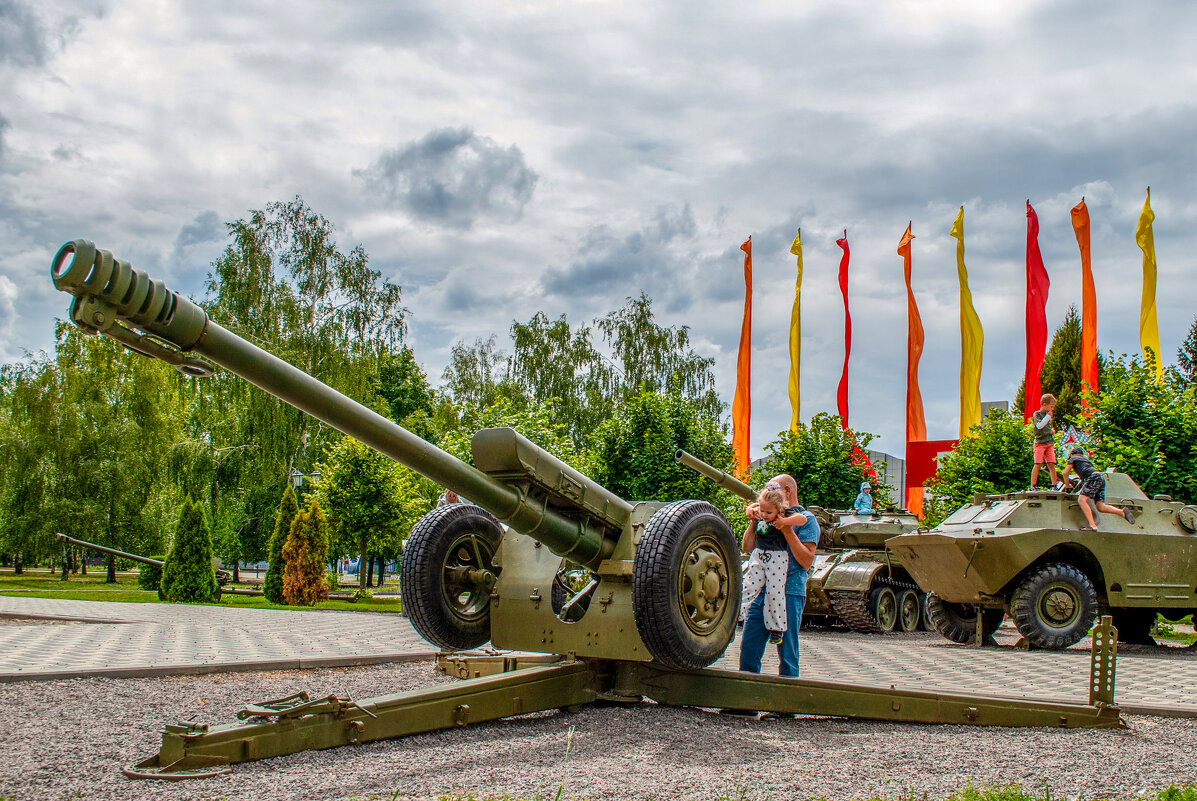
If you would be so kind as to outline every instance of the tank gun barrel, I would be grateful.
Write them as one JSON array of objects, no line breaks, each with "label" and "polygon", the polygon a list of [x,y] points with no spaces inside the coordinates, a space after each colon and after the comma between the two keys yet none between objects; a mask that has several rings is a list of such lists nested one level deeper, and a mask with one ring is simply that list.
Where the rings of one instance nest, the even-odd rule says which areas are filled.
[{"label": "tank gun barrel", "polygon": [[729,490],[750,502],[757,500],[757,493],[750,486],[724,471],[720,470],[701,460],[684,450],[678,449],[675,453],[676,460],[681,464],[696,471],[716,484]]},{"label": "tank gun barrel", "polygon": [[[587,479],[577,487],[579,474],[560,474],[559,483],[569,496],[567,502],[583,512],[574,518],[519,482],[507,483],[497,479],[429,443],[400,426],[215,323],[200,306],[84,239],[65,243],[52,261],[51,272],[55,287],[74,296],[70,309],[71,320],[87,333],[108,335],[135,352],[168,362],[187,375],[199,377],[212,374],[211,361],[286,402],[479,505],[516,530],[538,540],[555,553],[594,568],[612,552],[620,523],[631,512],[631,506]],[[517,434],[510,441],[523,452],[534,448],[536,464],[553,458]],[[527,465],[528,458],[511,460]]]},{"label": "tank gun barrel", "polygon": [[126,552],[120,550],[73,538],[61,533],[54,533],[57,539],[65,543],[82,547],[149,565],[163,567],[164,561]]}]

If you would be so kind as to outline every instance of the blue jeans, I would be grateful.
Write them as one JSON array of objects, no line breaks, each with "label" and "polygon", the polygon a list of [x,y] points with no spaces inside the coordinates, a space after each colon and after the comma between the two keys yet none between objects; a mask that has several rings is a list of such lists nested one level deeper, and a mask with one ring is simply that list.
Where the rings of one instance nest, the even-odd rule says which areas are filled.
[{"label": "blue jeans", "polygon": [[[762,660],[768,640],[768,632],[765,628],[763,610],[766,595],[762,592],[751,606],[746,616],[742,634],[739,670],[749,672],[760,673],[762,668]],[[780,664],[779,674],[782,676],[799,677],[799,655],[798,632],[807,596],[786,594],[788,625],[782,641],[777,647]]]}]

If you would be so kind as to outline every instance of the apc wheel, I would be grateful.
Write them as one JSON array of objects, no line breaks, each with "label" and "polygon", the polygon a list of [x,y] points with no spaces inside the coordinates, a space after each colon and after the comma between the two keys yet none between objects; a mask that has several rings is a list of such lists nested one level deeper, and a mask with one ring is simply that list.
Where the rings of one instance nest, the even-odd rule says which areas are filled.
[{"label": "apc wheel", "polygon": [[1129,644],[1152,645],[1157,644],[1151,636],[1151,632],[1156,620],[1156,609],[1128,608],[1114,608],[1110,613],[1117,631],[1117,637],[1118,641]]},{"label": "apc wheel", "polygon": [[685,500],[665,505],[650,518],[635,554],[632,577],[633,609],[638,632],[654,659],[668,666],[685,669],[703,668],[720,658],[734,634],[741,596],[742,580],[737,542],[722,512],[708,502]]},{"label": "apc wheel", "polygon": [[922,601],[914,590],[907,589],[902,591],[898,597],[898,629],[904,633],[910,633],[918,630],[922,615]]},{"label": "apc wheel", "polygon": [[870,613],[883,633],[892,633],[899,626],[899,611],[897,595],[892,587],[882,586],[872,590],[870,594]]},{"label": "apc wheel", "polygon": [[1053,563],[1039,568],[1022,581],[1015,590],[1011,602],[1011,611],[1016,625],[1022,635],[1032,646],[1049,649],[1061,649],[1075,644],[1091,629],[1097,613],[1097,599],[1093,584],[1085,574],[1069,564]]},{"label": "apc wheel", "polygon": [[435,508],[418,521],[412,530],[403,552],[401,568],[401,595],[404,607],[418,633],[428,641],[445,649],[462,650],[479,647],[490,639],[490,594],[494,581],[493,559],[502,535],[502,528],[494,517],[479,507],[463,502]]},{"label": "apc wheel", "polygon": [[[976,607],[944,601],[932,592],[927,594],[925,605],[929,626],[948,639],[959,644],[967,644],[974,638],[976,631]],[[1001,625],[1005,615],[1001,609],[985,609],[982,620],[988,634],[994,632]]]}]

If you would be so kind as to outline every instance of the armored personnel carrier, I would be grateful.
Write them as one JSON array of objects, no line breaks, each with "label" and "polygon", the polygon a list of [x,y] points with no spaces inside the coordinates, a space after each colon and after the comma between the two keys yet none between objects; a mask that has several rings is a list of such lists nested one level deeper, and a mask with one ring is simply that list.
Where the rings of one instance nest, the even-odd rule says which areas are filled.
[{"label": "armored personnel carrier", "polygon": [[927,605],[932,623],[946,638],[963,643],[976,637],[979,620],[983,636],[997,628],[1008,613],[1024,639],[1032,647],[1060,650],[1076,643],[1088,633],[1099,614],[1111,614],[1123,642],[1151,642],[1150,631],[1158,613],[1174,621],[1197,610],[1197,506],[1175,502],[1161,494],[1149,499],[1128,475],[1106,472],[1106,503],[1134,511],[1134,525],[1115,515],[1097,513],[1098,531],[1080,531],[1086,523],[1076,494],[1048,490],[976,496],[931,531],[905,533],[889,541],[888,547],[918,584],[933,594]]}]

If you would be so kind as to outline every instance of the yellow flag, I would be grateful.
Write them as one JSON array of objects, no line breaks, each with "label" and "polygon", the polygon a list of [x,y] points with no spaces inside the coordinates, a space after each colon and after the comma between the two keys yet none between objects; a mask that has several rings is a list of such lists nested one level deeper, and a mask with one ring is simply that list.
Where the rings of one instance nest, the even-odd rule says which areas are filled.
[{"label": "yellow flag", "polygon": [[950,236],[957,239],[956,254],[960,293],[961,351],[960,384],[960,396],[961,400],[959,434],[961,439],[968,437],[971,427],[979,424],[981,419],[979,385],[982,366],[983,333],[980,321],[974,309],[964,259],[963,224],[963,206],[961,206],[950,231]]},{"label": "yellow flag", "polygon": [[1150,206],[1150,187],[1136,228],[1136,241],[1143,253],[1142,269],[1143,275],[1140,322],[1140,338],[1142,350],[1146,361],[1149,352],[1153,355],[1157,382],[1163,381],[1163,375],[1156,307],[1156,282],[1157,268],[1152,226],[1154,218],[1154,214]]},{"label": "yellow flag", "polygon": [[789,396],[792,408],[791,430],[797,430],[800,418],[800,367],[801,347],[800,296],[803,268],[802,244],[800,240],[800,227],[789,251],[797,257],[797,274],[794,299],[792,308],[789,338],[789,349],[791,362],[789,377]]}]

